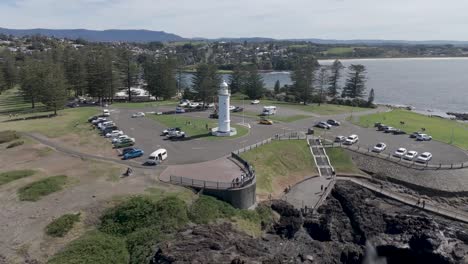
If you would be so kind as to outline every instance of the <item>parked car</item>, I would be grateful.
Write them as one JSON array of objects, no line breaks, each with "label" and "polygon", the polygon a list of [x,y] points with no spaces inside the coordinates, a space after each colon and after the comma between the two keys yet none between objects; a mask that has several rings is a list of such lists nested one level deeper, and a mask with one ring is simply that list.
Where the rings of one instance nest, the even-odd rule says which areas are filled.
[{"label": "parked car", "polygon": [[382,124],[378,126],[377,129],[379,131],[384,131],[389,127],[387,126]]},{"label": "parked car", "polygon": [[185,113],[185,109],[180,107],[176,107],[176,108],[175,112],[178,113]]},{"label": "parked car", "polygon": [[241,107],[235,107],[233,111],[234,112],[242,112],[244,109]]},{"label": "parked car", "polygon": [[156,165],[160,164],[163,160],[167,159],[168,155],[167,156],[167,151],[168,150],[160,148],[162,149],[159,149],[150,154],[145,164],[150,165]]},{"label": "parked car", "polygon": [[408,151],[403,157],[403,159],[411,161],[415,158],[417,157],[418,153],[419,152],[415,151],[411,150],[412,151]]},{"label": "parked car", "polygon": [[189,108],[195,108],[199,106],[200,104],[196,102],[190,102],[188,105]]},{"label": "parked car", "polygon": [[321,121],[317,123],[316,122],[315,127],[317,127],[325,129],[330,129],[332,126],[326,122],[322,121]]},{"label": "parked car", "polygon": [[205,107],[206,108],[210,108],[210,109],[215,107],[215,104],[213,103],[208,103],[210,104],[206,104]]},{"label": "parked car", "polygon": [[174,127],[176,128],[171,128],[165,129],[162,133],[162,135],[166,135],[175,131],[180,131],[182,130],[178,127]]},{"label": "parked car", "polygon": [[387,127],[384,129],[384,133],[392,133],[397,130],[396,128],[392,127]]},{"label": "parked car", "polygon": [[218,119],[219,116],[218,113],[211,113],[209,116],[209,118],[216,119]]},{"label": "parked car", "polygon": [[120,140],[115,143],[114,142],[114,147],[117,148],[129,147],[134,145],[135,143],[135,141],[133,139],[129,138],[128,139],[124,139]]},{"label": "parked car", "polygon": [[398,129],[392,132],[394,135],[399,135],[406,134],[406,132],[400,129]]},{"label": "parked car", "polygon": [[432,140],[432,136],[430,136],[426,134],[419,134],[416,138],[417,141],[428,141]]},{"label": "parked car", "polygon": [[100,123],[107,121],[107,118],[99,117],[98,118],[92,121],[91,123],[94,125],[98,125]]},{"label": "parked car", "polygon": [[335,137],[335,138],[334,142],[341,143],[345,142],[346,141],[346,137],[342,136],[339,136]]},{"label": "parked car", "polygon": [[270,125],[274,124],[273,123],[273,121],[269,119],[261,119],[259,122],[259,124]]},{"label": "parked car", "polygon": [[229,107],[229,111],[234,111],[235,108],[236,110],[236,106],[230,105]]},{"label": "parked car", "polygon": [[387,145],[385,143],[381,142],[377,144],[373,147],[372,151],[377,153],[381,153],[382,152],[386,149]]},{"label": "parked car", "polygon": [[416,138],[421,134],[423,133],[420,132],[413,132],[412,135],[411,133],[409,137],[412,138]]},{"label": "parked car", "polygon": [[401,158],[407,154],[407,149],[405,148],[399,148],[394,152],[393,156]]},{"label": "parked car", "polygon": [[126,155],[125,154],[130,152],[136,149],[137,148],[130,147],[128,148],[124,148],[121,153],[120,156]]},{"label": "parked car", "polygon": [[124,160],[131,159],[143,156],[144,155],[144,151],[140,149],[133,149],[133,150],[128,152],[124,154],[122,159]]},{"label": "parked car", "polygon": [[179,104],[180,107],[187,107],[189,105],[190,101],[186,99],[182,100],[181,100]]},{"label": "parked car", "polygon": [[106,117],[109,117],[110,115],[110,111],[108,109],[104,109],[103,112],[103,114],[102,115]]},{"label": "parked car", "polygon": [[169,133],[165,136],[169,139],[172,140],[176,140],[185,138],[186,136],[185,132],[181,131],[173,131]]},{"label": "parked car", "polygon": [[99,127],[101,131],[103,131],[107,128],[116,126],[114,122],[110,121],[110,122],[101,123]]},{"label": "parked car", "polygon": [[127,135],[121,135],[112,139],[112,143],[116,143],[121,141],[125,139],[129,139],[131,138]]},{"label": "parked car", "polygon": [[107,127],[103,130],[102,131],[102,135],[104,135],[104,136],[109,133],[115,130],[119,130],[120,129],[116,126],[110,126],[112,127]]},{"label": "parked car", "polygon": [[345,141],[344,144],[348,145],[352,145],[358,142],[359,141],[359,137],[357,135],[353,134],[353,135],[348,136]]},{"label": "parked car", "polygon": [[416,161],[419,162],[425,163],[429,162],[432,158],[432,154],[428,152],[423,152],[425,153],[420,154],[417,159]]},{"label": "parked car", "polygon": [[383,125],[383,124],[379,122],[375,122],[377,123],[374,123],[374,127],[377,128]]},{"label": "parked car", "polygon": [[138,112],[134,114],[133,113],[132,118],[134,118],[145,117],[145,113],[141,112]]},{"label": "parked car", "polygon": [[252,103],[250,104],[255,105],[260,103],[260,101],[258,100],[254,100],[250,102]]},{"label": "parked car", "polygon": [[335,126],[340,126],[340,122],[335,120],[329,119],[328,121],[327,119],[327,123],[330,125]]},{"label": "parked car", "polygon": [[88,122],[90,122],[90,123],[95,120],[98,119],[98,116],[93,116],[89,118],[88,117]]},{"label": "parked car", "polygon": [[123,131],[119,130],[115,130],[111,132],[106,134],[105,137],[110,138],[115,138],[120,136],[123,135]]}]

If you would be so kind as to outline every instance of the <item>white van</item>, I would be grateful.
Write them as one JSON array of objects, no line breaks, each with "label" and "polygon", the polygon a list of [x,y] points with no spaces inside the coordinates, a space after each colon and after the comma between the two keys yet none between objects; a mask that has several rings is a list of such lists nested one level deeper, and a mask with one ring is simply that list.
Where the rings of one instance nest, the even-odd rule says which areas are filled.
[{"label": "white van", "polygon": [[277,109],[276,106],[264,106],[263,108],[262,115],[272,115],[276,114]]},{"label": "white van", "polygon": [[110,116],[110,111],[108,109],[104,109],[103,112],[103,116],[107,117]]},{"label": "white van", "polygon": [[156,165],[160,164],[163,160],[167,159],[168,155],[167,154],[167,150],[165,149],[159,149],[151,153],[146,162],[146,164],[151,165]]}]

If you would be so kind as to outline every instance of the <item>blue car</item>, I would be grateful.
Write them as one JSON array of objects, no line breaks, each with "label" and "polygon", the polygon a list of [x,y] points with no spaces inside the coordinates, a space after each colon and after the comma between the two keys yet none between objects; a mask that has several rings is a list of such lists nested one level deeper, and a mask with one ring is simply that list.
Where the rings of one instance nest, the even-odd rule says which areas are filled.
[{"label": "blue car", "polygon": [[131,159],[143,156],[144,155],[144,151],[140,149],[134,149],[130,151],[128,151],[128,152],[124,154],[122,159],[124,160]]}]

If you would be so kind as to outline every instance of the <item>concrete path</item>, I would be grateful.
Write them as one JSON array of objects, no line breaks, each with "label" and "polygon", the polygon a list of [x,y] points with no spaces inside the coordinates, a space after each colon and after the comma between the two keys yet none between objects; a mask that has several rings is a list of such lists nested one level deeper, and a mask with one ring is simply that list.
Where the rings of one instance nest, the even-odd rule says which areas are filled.
[{"label": "concrete path", "polygon": [[413,198],[403,196],[400,194],[383,189],[379,186],[356,178],[342,177],[338,177],[337,180],[344,180],[352,182],[373,191],[378,193],[387,197],[417,208],[443,216],[466,223],[468,223],[468,213],[454,208],[442,208],[442,207],[430,204],[426,201],[425,206],[418,205],[418,200]]}]

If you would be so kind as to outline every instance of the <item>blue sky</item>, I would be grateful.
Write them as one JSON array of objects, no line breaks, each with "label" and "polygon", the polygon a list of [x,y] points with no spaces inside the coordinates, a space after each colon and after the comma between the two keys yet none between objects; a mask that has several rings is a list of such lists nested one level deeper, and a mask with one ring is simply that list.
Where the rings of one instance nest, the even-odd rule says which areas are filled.
[{"label": "blue sky", "polygon": [[302,38],[355,39],[455,40],[468,40],[468,0],[288,0],[133,0],[0,0],[0,27],[17,28],[76,28],[99,29],[138,29],[161,30],[187,37],[249,37]]}]

